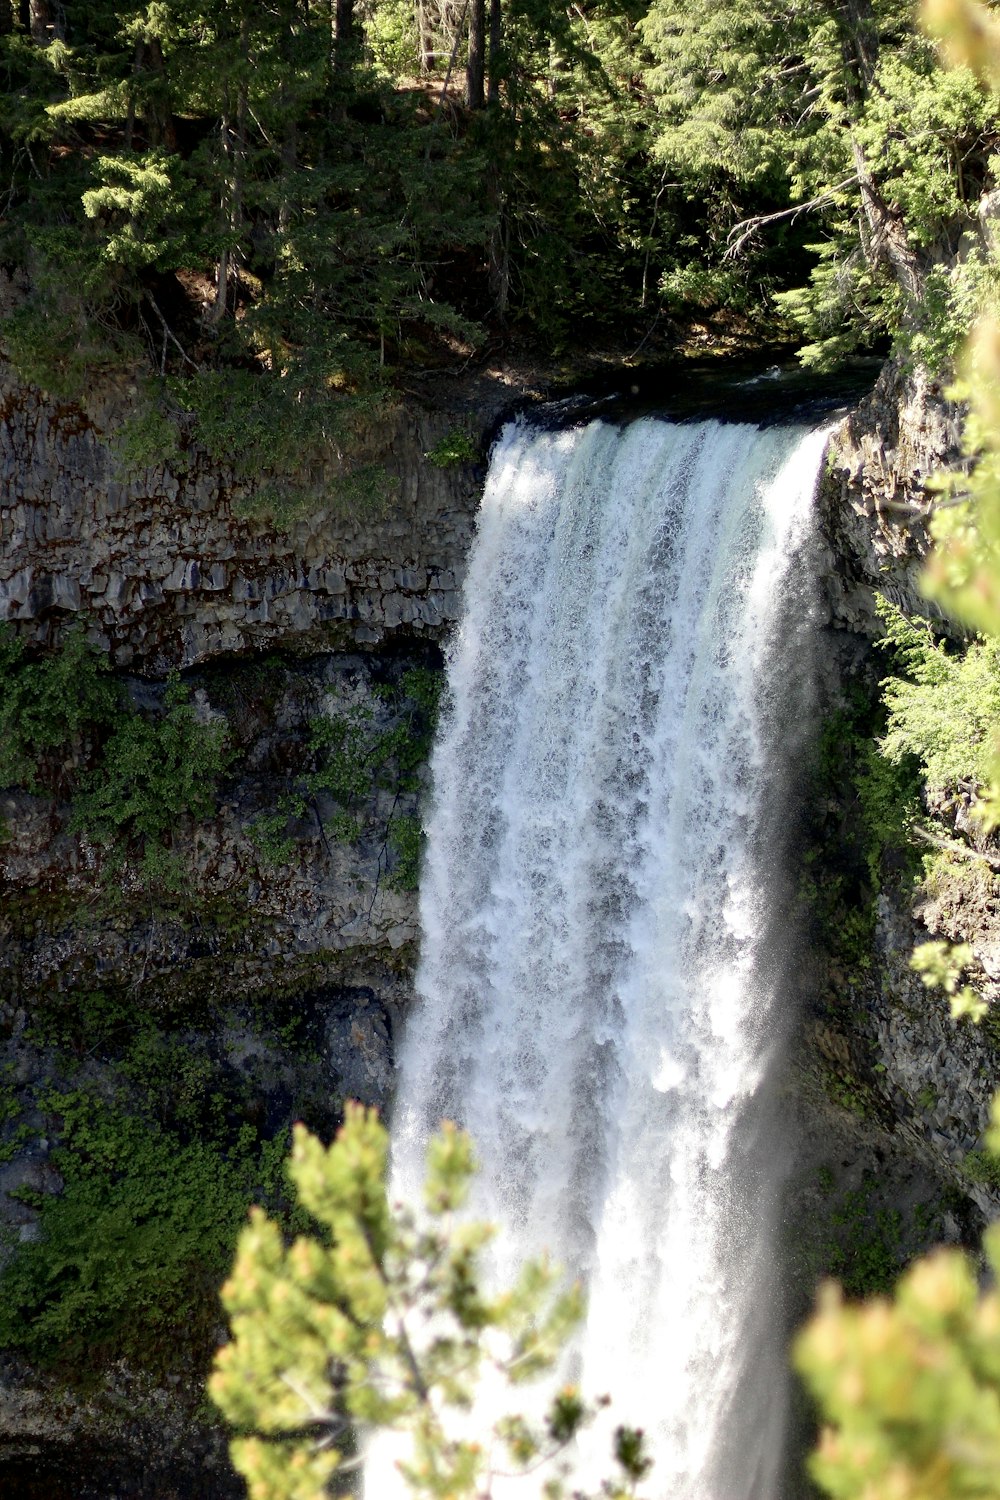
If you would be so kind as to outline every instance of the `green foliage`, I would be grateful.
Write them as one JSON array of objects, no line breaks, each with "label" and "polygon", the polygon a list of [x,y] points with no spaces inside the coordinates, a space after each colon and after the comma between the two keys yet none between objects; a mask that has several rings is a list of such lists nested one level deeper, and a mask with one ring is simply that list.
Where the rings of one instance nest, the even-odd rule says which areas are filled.
[{"label": "green foliage", "polygon": [[[798,1341],[796,1360],[819,1405],[825,1425],[810,1469],[826,1494],[856,1500],[892,1495],[901,1500],[946,1500],[995,1494],[1000,1470],[1000,1301],[994,1288],[981,1293],[979,1269],[967,1255],[949,1249],[918,1261],[903,1277],[892,1298],[857,1307],[845,1306],[836,1287],[826,1290],[818,1312]],[[1000,332],[994,325],[978,335],[979,365],[972,361],[970,388],[974,403],[971,445],[983,444],[982,462],[972,481],[972,503],[946,510],[937,529],[938,548],[927,575],[930,591],[964,623],[987,633],[968,668],[906,631],[900,640],[914,686],[925,692],[903,694],[899,730],[944,783],[959,771],[988,778],[986,823],[996,824],[1000,795],[986,746],[996,720],[992,711],[975,720],[971,737],[946,724],[933,693],[946,683],[957,688],[960,712],[976,708],[969,685],[978,678],[989,703],[993,699],[992,648],[1000,634],[998,539],[1000,535],[1000,387],[990,377],[1000,371]],[[955,54],[996,86],[1000,83],[1000,28],[974,0],[936,0],[927,8]],[[930,981],[957,995],[970,950],[934,943],[915,956],[917,966]],[[974,1151],[965,1165],[973,1180],[992,1183],[1000,1142],[1000,1101],[995,1099],[984,1154]],[[1000,1274],[1000,1227],[994,1225],[983,1238],[991,1282]]]},{"label": "green foliage", "polygon": [[439,440],[432,449],[425,454],[426,459],[436,467],[443,468],[453,467],[475,461],[477,454],[475,446],[467,434],[459,429],[453,429]]},{"label": "green foliage", "polygon": [[107,660],[88,644],[83,626],[70,628],[55,651],[33,660],[10,626],[0,626],[0,783],[72,796],[70,827],[111,852],[117,865],[129,851],[138,855],[144,884],[176,891],[184,882],[184,868],[167,846],[179,818],[205,819],[214,812],[216,784],[231,760],[224,723],[201,723],[177,674],[168,678],[162,713],[151,718],[135,713],[112,679]]},{"label": "green foliage", "polygon": [[967,1153],[962,1164],[963,1171],[971,1182],[985,1186],[995,1193],[1000,1192],[1000,1161],[995,1155],[983,1150],[974,1150]]},{"label": "green foliage", "polygon": [[[968,1257],[957,1251],[942,1250],[916,1263],[903,1277],[891,1302],[879,1299],[862,1306],[843,1305],[836,1287],[826,1289],[818,1312],[796,1346],[796,1361],[828,1421],[809,1467],[825,1493],[848,1500],[871,1500],[892,1494],[902,1500],[945,1500],[994,1494],[1000,1466],[1000,1375],[996,1354],[1000,1307],[995,1290],[979,1295],[976,1271]],[[1000,1237],[996,1228],[987,1232],[984,1244],[994,1275],[1000,1265]]]},{"label": "green foliage", "polygon": [[[550,1372],[583,1311],[578,1287],[560,1289],[555,1272],[544,1261],[526,1264],[513,1288],[492,1296],[483,1288],[479,1259],[493,1231],[455,1215],[465,1206],[475,1163],[469,1137],[446,1123],[429,1146],[423,1212],[389,1204],[386,1188],[388,1136],[374,1113],[352,1105],[335,1143],[327,1149],[302,1127],[296,1127],[289,1171],[302,1203],[318,1226],[288,1245],[276,1224],[258,1209],[240,1239],[236,1263],[222,1294],[233,1336],[219,1352],[208,1390],[228,1420],[242,1434],[230,1445],[234,1463],[247,1480],[251,1500],[320,1500],[353,1445],[353,1425],[406,1432],[413,1446],[400,1468],[413,1494],[459,1499],[489,1491],[492,1445],[462,1437],[456,1419],[468,1409],[484,1369],[493,1369],[508,1386],[523,1385]],[[525,1472],[555,1458],[592,1414],[571,1386],[557,1393],[540,1424],[512,1415],[498,1423],[494,1434],[506,1468]],[[631,1496],[649,1468],[640,1433],[619,1427],[614,1446],[619,1473],[600,1492],[608,1500]],[[558,1476],[545,1485],[551,1500],[566,1493]]]},{"label": "green foliage", "polygon": [[942,989],[948,998],[953,1019],[958,1020],[967,1016],[978,1023],[986,1014],[989,1007],[969,984],[961,984],[962,974],[973,958],[972,948],[966,944],[951,944],[941,941],[929,941],[915,947],[910,962],[911,966],[921,977],[924,984],[931,989]]},{"label": "green foliage", "polygon": [[60,651],[37,659],[30,658],[22,642],[10,625],[0,625],[0,786],[22,784],[35,791],[58,775],[64,757],[84,757],[92,748],[99,730],[122,714],[118,692],[110,678],[107,661],[89,647],[83,626],[75,626],[64,635]]},{"label": "green foliage", "polygon": [[111,447],[120,470],[128,476],[147,468],[167,464],[176,472],[186,466],[177,416],[168,409],[156,389],[147,389],[141,393],[129,416],[117,427],[111,439]]},{"label": "green foliage", "polygon": [[854,780],[864,833],[864,856],[873,893],[877,895],[881,888],[886,851],[901,855],[910,850],[910,832],[917,810],[916,787],[917,783],[912,762],[902,756],[897,760],[887,759],[882,746],[869,740],[859,746]]},{"label": "green foliage", "polygon": [[388,881],[394,889],[414,891],[418,889],[420,865],[423,843],[423,832],[419,818],[410,816],[397,816],[392,820],[389,837],[394,854],[394,865]]},{"label": "green foliage", "polygon": [[857,1189],[847,1192],[840,1203],[831,1209],[829,1220],[833,1234],[826,1265],[827,1273],[839,1279],[848,1295],[855,1297],[870,1296],[888,1291],[894,1283],[900,1269],[902,1219],[898,1210],[876,1206],[873,1202],[874,1179],[868,1175]]},{"label": "green foliage", "polygon": [[688,260],[667,269],[661,285],[672,302],[680,294],[725,305],[730,281],[739,270],[758,298],[774,294],[774,303],[802,344],[800,359],[813,368],[831,368],[853,350],[891,340],[911,358],[947,370],[957,345],[996,284],[996,258],[976,240],[978,196],[991,179],[997,112],[996,98],[966,70],[942,72],[934,50],[917,30],[912,0],[876,0],[872,5],[832,7],[819,0],[795,7],[763,5],[759,0],[726,0],[708,12],[694,0],[654,0],[641,24],[653,61],[645,76],[659,114],[653,142],[673,192],[662,225],[680,251],[686,236],[676,236],[678,200],[684,192],[702,214],[702,233],[687,238]]},{"label": "green foliage", "polygon": [[[318,818],[317,798],[331,798],[336,806],[332,814],[325,814],[327,831],[342,842],[352,843],[376,831],[389,857],[388,884],[396,890],[414,890],[417,886],[422,837],[419,819],[399,805],[402,797],[419,795],[421,771],[430,754],[444,674],[428,668],[410,668],[396,680],[374,685],[384,707],[378,716],[368,705],[330,703],[329,711],[315,716],[310,722],[306,750],[308,768],[279,795],[274,811],[257,814],[249,826],[250,837],[267,864],[282,864],[293,856],[295,845],[288,826],[312,808]],[[384,826],[375,827],[374,802],[380,792],[392,795],[392,810]]]},{"label": "green foliage", "polygon": [[[940,1250],[915,1263],[903,1276],[890,1299],[880,1297],[862,1306],[845,1305],[839,1289],[829,1285],[821,1295],[819,1310],[798,1340],[794,1359],[819,1405],[825,1424],[809,1469],[825,1493],[846,1500],[879,1500],[888,1494],[904,1500],[946,1500],[995,1494],[1000,1464],[1000,1364],[997,1359],[1000,1301],[994,1288],[980,1293],[980,1278],[972,1258],[956,1250]],[[971,1153],[966,1164],[970,1179],[993,1184],[1000,1141],[1000,1105],[995,1101],[984,1153]],[[1000,1228],[993,1226],[984,1236],[984,1249],[993,1277],[1000,1268]]]},{"label": "green foliage", "polygon": [[858,983],[871,964],[876,900],[889,871],[905,880],[918,866],[910,832],[918,809],[918,782],[912,757],[894,765],[879,752],[878,733],[882,723],[881,706],[858,690],[823,722],[818,739],[809,798],[809,834],[799,886],[809,910],[817,942],[829,955],[842,983]]},{"label": "green foliage", "polygon": [[109,994],[103,989],[87,989],[53,994],[47,1006],[35,1009],[29,1017],[26,1029],[26,1040],[39,1047],[56,1047],[74,1059],[90,1056],[101,1056],[130,1034],[136,1023],[136,1009],[133,1001],[123,994]]},{"label": "green foliage", "polygon": [[201,724],[189,700],[189,692],[175,673],[167,681],[162,714],[155,719],[131,716],[114,731],[105,747],[101,767],[81,778],[81,789],[74,802],[71,827],[108,849],[120,851],[135,841],[152,847],[165,841],[183,815],[203,820],[215,811],[215,784],[230,761],[224,724]]},{"label": "green foliage", "polygon": [[981,785],[989,779],[1000,726],[1000,643],[993,638],[972,642],[961,654],[935,641],[928,624],[909,621],[893,606],[882,600],[877,607],[888,628],[884,643],[892,646],[904,675],[887,678],[882,686],[888,713],[888,728],[881,743],[884,756],[898,764],[909,754],[920,759],[927,786],[933,790],[953,789],[962,781]]},{"label": "green foliage", "polygon": [[295,841],[287,834],[288,822],[302,816],[306,810],[305,800],[301,796],[285,793],[278,798],[277,807],[273,813],[262,813],[254,818],[248,828],[249,837],[266,865],[279,866],[288,862],[295,850]]},{"label": "green foliage", "polygon": [[214,1290],[228,1260],[250,1197],[275,1190],[284,1141],[261,1145],[251,1131],[227,1152],[205,1141],[186,1142],[85,1090],[52,1093],[42,1101],[62,1139],[52,1159],[66,1184],[60,1193],[40,1196],[39,1238],[18,1247],[4,1269],[0,1316],[0,1343],[43,1365],[81,1372],[114,1358],[133,1357],[164,1367],[185,1347],[204,1346],[217,1317]]}]

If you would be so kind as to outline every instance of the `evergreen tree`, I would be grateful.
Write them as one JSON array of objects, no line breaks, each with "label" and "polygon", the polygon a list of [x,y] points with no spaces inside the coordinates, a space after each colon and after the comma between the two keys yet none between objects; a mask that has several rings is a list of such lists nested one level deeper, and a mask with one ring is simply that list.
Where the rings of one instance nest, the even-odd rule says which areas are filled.
[{"label": "evergreen tree", "polygon": [[[860,342],[904,335],[918,357],[942,363],[968,329],[971,307],[959,305],[970,280],[982,279],[988,248],[981,243],[970,266],[958,256],[962,236],[975,228],[980,195],[991,180],[990,156],[996,140],[997,99],[967,72],[942,74],[932,46],[917,29],[912,0],[810,0],[800,6],[762,4],[760,0],[727,0],[708,14],[692,0],[654,0],[642,28],[655,62],[646,77],[663,122],[654,147],[667,171],[705,202],[704,228],[714,245],[700,261],[719,294],[734,296],[733,283],[749,273],[761,286],[778,285],[777,257],[803,268],[804,237],[822,231],[809,248],[818,259],[807,284],[788,288],[778,304],[809,340],[802,357],[811,364],[830,364]],[[664,290],[677,296],[706,283],[682,267],[666,277]]]},{"label": "evergreen tree", "polygon": [[[461,1500],[483,1494],[496,1465],[521,1473],[549,1465],[545,1494],[554,1500],[565,1493],[557,1458],[594,1413],[572,1385],[558,1389],[538,1421],[513,1413],[500,1418],[493,1433],[466,1434],[464,1420],[484,1370],[491,1370],[511,1393],[552,1370],[583,1310],[578,1287],[560,1289],[554,1271],[541,1261],[525,1265],[515,1286],[493,1294],[484,1288],[479,1258],[493,1231],[456,1216],[465,1204],[474,1167],[470,1140],[449,1124],[430,1142],[423,1212],[389,1204],[385,1182],[389,1138],[373,1112],[349,1105],[344,1127],[329,1149],[297,1126],[289,1170],[302,1208],[312,1217],[315,1229],[286,1244],[277,1225],[256,1209],[240,1240],[234,1270],[221,1295],[231,1319],[232,1339],[218,1354],[209,1393],[241,1435],[231,1443],[233,1461],[248,1483],[251,1500],[321,1500],[338,1471],[355,1467],[353,1456],[364,1437],[381,1428],[406,1433],[411,1441],[400,1467],[412,1494]],[[613,1444],[617,1475],[600,1488],[603,1500],[628,1500],[650,1468],[639,1431],[619,1426]]]}]

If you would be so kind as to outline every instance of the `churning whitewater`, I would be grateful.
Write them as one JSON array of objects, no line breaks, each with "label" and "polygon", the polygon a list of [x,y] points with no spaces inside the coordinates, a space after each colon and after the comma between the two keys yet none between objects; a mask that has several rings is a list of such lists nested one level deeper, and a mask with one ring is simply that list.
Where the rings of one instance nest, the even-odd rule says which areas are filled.
[{"label": "churning whitewater", "polygon": [[420,1003],[404,1038],[394,1122],[394,1192],[416,1198],[428,1135],[445,1116],[471,1131],[483,1166],[476,1212],[504,1226],[497,1275],[508,1279],[520,1259],[545,1249],[588,1284],[590,1311],[574,1368],[587,1394],[611,1393],[613,1419],[645,1427],[656,1465],[647,1491],[659,1500],[775,1500],[786,1384],[774,1285],[769,1149],[760,1138],[764,1085],[773,1050],[775,996],[767,818],[779,728],[796,717],[790,601],[795,556],[806,538],[826,434],[707,422],[678,426],[646,418],[621,429],[601,423],[551,434],[512,424],[495,449],[465,590],[463,622],[449,661],[449,699],[432,764],[434,791],[421,893]]}]

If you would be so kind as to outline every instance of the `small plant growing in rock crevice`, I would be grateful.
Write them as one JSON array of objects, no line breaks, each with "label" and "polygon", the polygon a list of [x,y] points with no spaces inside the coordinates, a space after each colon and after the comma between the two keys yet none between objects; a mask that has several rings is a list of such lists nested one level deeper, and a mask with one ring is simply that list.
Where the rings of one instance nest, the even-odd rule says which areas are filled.
[{"label": "small plant growing in rock crevice", "polygon": [[432,449],[425,453],[426,460],[438,468],[456,467],[468,463],[475,462],[478,456],[476,448],[469,436],[459,429],[452,429],[439,440]]}]

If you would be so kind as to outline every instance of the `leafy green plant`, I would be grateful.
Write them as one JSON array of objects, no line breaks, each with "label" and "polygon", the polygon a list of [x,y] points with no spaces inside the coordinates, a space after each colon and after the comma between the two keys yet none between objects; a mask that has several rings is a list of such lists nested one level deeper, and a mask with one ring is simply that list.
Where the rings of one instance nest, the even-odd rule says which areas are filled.
[{"label": "leafy green plant", "polygon": [[413,891],[418,888],[420,864],[423,842],[422,826],[418,818],[406,815],[394,817],[391,823],[389,837],[394,855],[394,865],[387,880],[392,888],[405,891]]},{"label": "leafy green plant", "polygon": [[[490,1295],[482,1284],[480,1257],[492,1234],[489,1227],[456,1217],[465,1205],[475,1164],[468,1137],[447,1123],[430,1144],[422,1211],[390,1205],[386,1185],[388,1135],[374,1113],[352,1105],[336,1141],[327,1149],[302,1127],[296,1127],[289,1171],[302,1205],[315,1220],[315,1229],[288,1245],[278,1225],[257,1209],[240,1239],[235,1267],[221,1294],[231,1320],[232,1340],[219,1351],[208,1391],[238,1434],[230,1444],[234,1464],[247,1480],[251,1500],[321,1500],[332,1478],[354,1454],[354,1428],[402,1430],[413,1442],[400,1470],[413,1495],[467,1497],[488,1492],[495,1451],[517,1473],[554,1461],[594,1413],[574,1386],[565,1386],[553,1396],[540,1422],[509,1415],[496,1424],[493,1443],[463,1437],[456,1421],[470,1406],[482,1372],[489,1368],[509,1387],[519,1387],[550,1372],[583,1311],[579,1287],[560,1287],[556,1273],[544,1262],[528,1263],[511,1289]],[[631,1497],[650,1467],[639,1431],[619,1426],[613,1446],[618,1472],[599,1491],[608,1500]],[[558,1470],[545,1484],[550,1500],[567,1494]]]},{"label": "leafy green plant", "polygon": [[205,1141],[186,1142],[83,1089],[50,1093],[42,1100],[61,1139],[52,1159],[64,1181],[62,1192],[38,1196],[39,1237],[18,1247],[4,1269],[0,1302],[0,1343],[47,1367],[86,1372],[115,1357],[130,1356],[162,1369],[188,1350],[204,1349],[216,1319],[215,1287],[229,1258],[250,1198],[278,1190],[284,1140],[262,1144],[246,1135],[237,1147],[226,1152]]},{"label": "leafy green plant", "polygon": [[59,650],[38,658],[30,656],[23,642],[10,625],[0,623],[0,786],[23,785],[37,791],[44,780],[61,780],[63,762],[68,755],[83,756],[94,749],[101,730],[121,717],[124,711],[106,660],[89,646],[83,625],[76,625],[64,634]]},{"label": "leafy green plant", "polygon": [[183,815],[204,819],[215,810],[215,785],[230,761],[224,725],[200,723],[178,674],[173,674],[167,681],[162,715],[154,719],[135,715],[119,725],[108,740],[100,768],[81,779],[81,789],[74,801],[71,826],[107,849],[122,852],[128,843],[162,844]]},{"label": "leafy green plant", "polygon": [[167,409],[159,393],[152,388],[142,391],[130,414],[116,428],[109,439],[118,469],[127,476],[151,467],[166,464],[177,470],[186,466],[177,414]]},{"label": "leafy green plant", "polygon": [[434,466],[440,468],[456,467],[466,463],[474,462],[477,457],[477,452],[474,444],[467,434],[459,429],[453,429],[446,434],[425,454],[425,458]]},{"label": "leafy green plant", "polygon": [[913,950],[909,966],[918,973],[928,989],[941,989],[948,998],[953,1019],[958,1020],[966,1016],[977,1022],[986,1015],[989,1006],[970,985],[961,983],[963,973],[973,959],[973,952],[969,944],[951,944],[936,939],[919,945]]},{"label": "leafy green plant", "polygon": [[250,838],[265,864],[274,867],[287,863],[295,850],[295,840],[287,832],[290,821],[301,818],[306,810],[305,797],[294,793],[282,793],[279,797],[275,811],[271,813],[260,813],[252,819],[247,829]]},{"label": "leafy green plant", "polygon": [[880,600],[877,607],[888,628],[884,643],[892,647],[903,674],[887,678],[882,685],[888,716],[887,731],[880,744],[885,757],[899,765],[908,754],[919,758],[929,789],[946,790],[968,780],[980,785],[988,781],[1000,727],[1000,644],[994,639],[975,641],[958,653],[935,639],[927,622],[908,621],[895,606]]},{"label": "leafy green plant", "polygon": [[871,965],[878,893],[890,872],[905,880],[919,868],[911,830],[919,808],[919,780],[915,758],[907,755],[896,765],[881,753],[877,738],[885,720],[878,700],[858,688],[822,724],[816,745],[807,811],[809,833],[800,876],[800,892],[809,912],[817,940],[838,970],[841,984],[859,982]]},{"label": "leafy green plant", "polygon": [[867,1296],[886,1291],[892,1286],[900,1269],[902,1218],[898,1210],[874,1206],[875,1181],[867,1174],[859,1187],[846,1193],[841,1202],[829,1212],[833,1236],[827,1258],[827,1273],[838,1278],[850,1296]]}]

